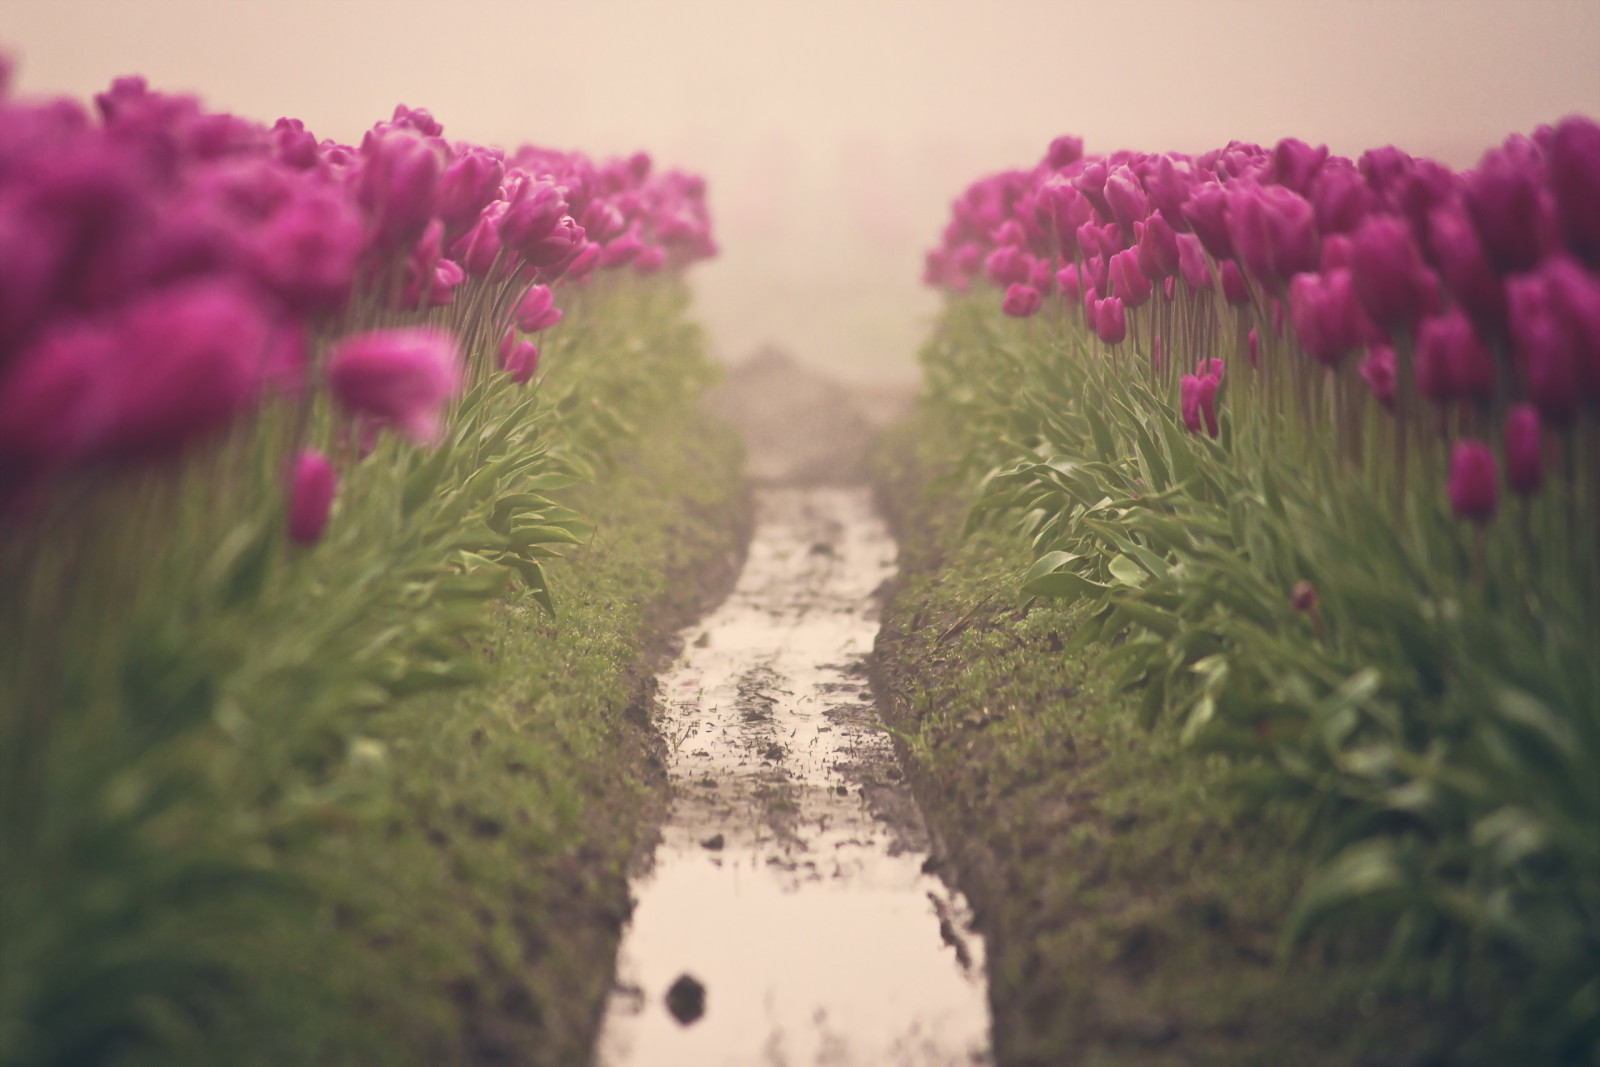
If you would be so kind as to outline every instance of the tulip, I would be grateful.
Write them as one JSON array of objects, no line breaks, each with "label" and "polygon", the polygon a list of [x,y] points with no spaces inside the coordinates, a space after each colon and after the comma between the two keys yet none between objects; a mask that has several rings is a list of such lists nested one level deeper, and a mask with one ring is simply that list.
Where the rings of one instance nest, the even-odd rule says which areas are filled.
[{"label": "tulip", "polygon": [[469,277],[486,279],[502,254],[503,245],[500,234],[500,223],[508,207],[504,200],[496,200],[489,204],[466,234],[457,240],[449,249],[452,258],[459,262]]},{"label": "tulip", "polygon": [[1250,300],[1249,288],[1237,264],[1230,259],[1220,265],[1219,271],[1222,291],[1228,304],[1237,306],[1249,304]]},{"label": "tulip", "polygon": [[1002,309],[1005,314],[1012,317],[1023,318],[1033,315],[1040,308],[1041,298],[1040,291],[1030,285],[1014,283],[1009,286],[1004,295]]},{"label": "tulip", "polygon": [[1525,497],[1537,492],[1543,481],[1542,456],[1542,428],[1537,408],[1531,404],[1524,403],[1513,406],[1507,413],[1503,429],[1507,479],[1514,492]]},{"label": "tulip", "polygon": [[504,162],[484,149],[473,149],[464,153],[445,169],[439,180],[438,191],[438,214],[444,225],[446,238],[452,238],[472,226],[479,218],[483,209],[495,199],[504,176]]},{"label": "tulip", "polygon": [[1376,399],[1388,410],[1394,410],[1396,391],[1396,357],[1393,349],[1389,345],[1379,344],[1370,347],[1366,356],[1360,364],[1360,374],[1371,390]]},{"label": "tulip", "polygon": [[504,210],[498,226],[499,236],[507,248],[527,258],[557,231],[564,217],[568,216],[568,205],[561,188],[551,181],[534,181],[519,184]]},{"label": "tulip", "polygon": [[1113,219],[1114,214],[1105,193],[1105,188],[1108,177],[1108,169],[1104,162],[1089,162],[1072,182],[1074,188],[1084,195],[1102,219]]},{"label": "tulip", "polygon": [[1077,266],[1069,264],[1056,272],[1055,283],[1058,291],[1069,300],[1078,298],[1081,293],[1081,285]]},{"label": "tulip", "polygon": [[1492,395],[1495,383],[1495,371],[1493,357],[1478,338],[1471,323],[1457,307],[1446,312],[1423,320],[1417,330],[1415,368],[1418,391],[1431,399],[1442,401],[1451,397],[1487,399]]},{"label": "tulip", "polygon": [[1141,306],[1149,300],[1153,293],[1153,286],[1139,269],[1137,252],[1131,249],[1119,252],[1111,257],[1109,272],[1114,292],[1121,300],[1125,307],[1130,308]]},{"label": "tulip", "polygon": [[548,286],[537,285],[530,287],[519,303],[514,313],[517,329],[524,333],[535,333],[554,325],[562,319],[562,312],[553,306],[553,296]]},{"label": "tulip", "polygon": [[1149,201],[1137,176],[1125,165],[1112,170],[1105,183],[1104,190],[1106,199],[1111,211],[1110,217],[1116,222],[1125,238],[1131,238],[1134,232],[1133,225],[1136,220],[1142,220],[1150,213]]},{"label": "tulip", "polygon": [[1435,209],[1429,216],[1429,244],[1435,266],[1458,305],[1483,329],[1492,335],[1504,334],[1507,324],[1507,304],[1504,284],[1491,266],[1470,220],[1460,208],[1447,206]]},{"label": "tulip", "polygon": [[1162,215],[1152,215],[1136,225],[1139,270],[1147,277],[1153,279],[1170,277],[1180,270],[1180,256],[1177,236]]},{"label": "tulip", "polygon": [[1052,140],[1046,153],[1046,163],[1053,169],[1062,169],[1080,160],[1083,155],[1083,142],[1081,138],[1069,135],[1063,135]]},{"label": "tulip", "polygon": [[437,444],[443,433],[444,406],[458,392],[462,381],[461,359],[453,337],[433,326],[372,331],[344,338],[334,345],[328,361],[329,383],[336,401],[345,412],[393,428],[420,446]]},{"label": "tulip", "polygon": [[1091,221],[1093,214],[1092,204],[1064,178],[1049,179],[1041,190],[1040,202],[1047,205],[1052,228],[1064,257],[1074,257],[1078,251],[1078,228]]},{"label": "tulip", "polygon": [[1152,202],[1157,206],[1164,221],[1174,232],[1188,232],[1189,224],[1183,216],[1182,209],[1189,198],[1194,182],[1192,167],[1188,160],[1164,155],[1157,158],[1153,167],[1147,170],[1143,176],[1144,184]]},{"label": "tulip", "polygon": [[1031,259],[1021,248],[1007,245],[994,249],[984,260],[984,272],[991,282],[998,286],[1009,286],[1015,284],[1024,284],[1028,281],[1033,265]]},{"label": "tulip", "polygon": [[1353,280],[1348,270],[1335,269],[1325,274],[1304,273],[1294,277],[1288,290],[1290,318],[1302,346],[1318,361],[1330,367],[1336,367],[1346,352],[1377,337],[1377,331],[1365,314],[1355,295]]},{"label": "tulip", "polygon": [[1027,283],[1040,292],[1043,297],[1049,295],[1054,291],[1056,267],[1050,258],[1039,258],[1034,263]]},{"label": "tulip", "polygon": [[1125,339],[1127,330],[1123,300],[1113,296],[1098,300],[1095,309],[1095,326],[1097,334],[1102,342],[1109,345],[1119,344]]},{"label": "tulip", "polygon": [[[1554,247],[1556,234],[1555,204],[1543,185],[1536,163],[1530,164],[1502,150],[1487,153],[1478,169],[1465,176],[1465,201],[1490,262],[1503,274],[1530,270]],[[1593,198],[1594,189],[1585,194]]]},{"label": "tulip", "polygon": [[1489,447],[1480,441],[1464,439],[1455,444],[1451,457],[1448,485],[1448,495],[1451,508],[1457,517],[1480,523],[1486,522],[1494,516],[1497,503],[1497,475],[1495,459]]},{"label": "tulip", "polygon": [[1215,396],[1220,383],[1217,377],[1208,374],[1203,376],[1185,375],[1180,379],[1180,409],[1183,422],[1190,433],[1197,435],[1203,431],[1213,438],[1219,435],[1219,425],[1215,409]]},{"label": "tulip", "polygon": [[357,201],[366,209],[374,227],[373,240],[378,247],[390,251],[412,245],[422,233],[433,214],[440,170],[437,154],[427,144],[411,136],[390,134],[383,136],[371,136],[363,146],[364,163],[357,189]]},{"label": "tulip", "polygon": [[1529,396],[1546,419],[1563,426],[1573,419],[1580,401],[1600,402],[1600,286],[1586,285],[1584,271],[1559,258],[1537,272],[1516,276],[1507,281],[1509,323],[1517,359]]},{"label": "tulip", "polygon": [[293,465],[290,474],[287,528],[290,541],[300,545],[311,545],[320,540],[324,532],[337,486],[337,476],[329,460],[319,452],[310,449],[300,452]]},{"label": "tulip", "polygon": [[517,339],[516,332],[512,330],[507,332],[498,346],[498,363],[501,369],[507,372],[515,384],[522,384],[531,379],[537,369],[539,352],[536,346],[530,341]]},{"label": "tulip", "polygon": [[342,309],[348,300],[355,280],[357,261],[362,250],[360,223],[344,202],[321,192],[307,192],[297,195],[266,224],[243,237],[251,272],[298,314],[332,314]]},{"label": "tulip", "polygon": [[1227,218],[1229,195],[1223,186],[1214,183],[1201,186],[1194,190],[1182,209],[1182,214],[1207,252],[1217,261],[1232,260],[1235,254],[1230,235]]},{"label": "tulip", "polygon": [[1328,165],[1320,172],[1307,195],[1313,204],[1317,228],[1324,235],[1347,233],[1357,228],[1376,207],[1376,198],[1362,177],[1345,162],[1340,166]]},{"label": "tulip", "polygon": [[1175,238],[1179,260],[1179,269],[1186,283],[1193,292],[1211,291],[1215,283],[1200,240],[1192,233],[1177,234]]},{"label": "tulip", "polygon": [[1271,168],[1273,182],[1304,196],[1329,156],[1329,149],[1324,145],[1314,149],[1296,138],[1284,138],[1273,149]]},{"label": "tulip", "polygon": [[1240,261],[1255,276],[1277,288],[1296,273],[1317,267],[1319,247],[1311,204],[1291,190],[1277,186],[1240,188],[1229,195],[1225,216],[1232,245]]},{"label": "tulip", "polygon": [[1349,252],[1357,295],[1371,319],[1385,330],[1409,323],[1438,306],[1437,283],[1424,263],[1408,228],[1403,221],[1390,217],[1373,216],[1351,234]]},{"label": "tulip", "polygon": [[1594,269],[1600,269],[1600,192],[1600,124],[1586,117],[1574,116],[1564,119],[1552,132],[1546,157],[1549,188],[1556,202],[1557,221],[1567,248]]}]

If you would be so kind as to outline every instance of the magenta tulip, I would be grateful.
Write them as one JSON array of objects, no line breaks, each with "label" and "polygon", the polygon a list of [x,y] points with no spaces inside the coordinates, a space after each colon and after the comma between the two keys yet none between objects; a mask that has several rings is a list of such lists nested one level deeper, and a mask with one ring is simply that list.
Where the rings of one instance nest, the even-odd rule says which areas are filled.
[{"label": "magenta tulip", "polygon": [[1522,496],[1529,496],[1539,489],[1543,480],[1542,426],[1538,411],[1534,404],[1517,404],[1507,412],[1503,428],[1507,479],[1513,491]]},{"label": "magenta tulip", "polygon": [[1385,330],[1409,324],[1438,306],[1437,282],[1425,264],[1405,222],[1395,217],[1375,216],[1368,219],[1351,235],[1349,248],[1350,264],[1357,294],[1371,319]]},{"label": "magenta tulip", "polygon": [[1220,382],[1217,377],[1207,374],[1202,376],[1184,375],[1180,381],[1180,412],[1184,423],[1189,432],[1197,435],[1204,432],[1213,438],[1217,437],[1220,429],[1215,408],[1215,398]]},{"label": "magenta tulip", "polygon": [[1198,237],[1191,233],[1177,234],[1175,240],[1178,254],[1179,268],[1185,282],[1193,292],[1211,291],[1215,284],[1203,247]]},{"label": "magenta tulip", "polygon": [[1379,344],[1370,347],[1360,366],[1360,374],[1371,390],[1374,396],[1386,409],[1393,410],[1396,396],[1396,359],[1394,351],[1390,346]]},{"label": "magenta tulip", "polygon": [[518,340],[515,331],[508,331],[498,346],[498,361],[500,368],[508,373],[514,383],[522,384],[530,380],[537,370],[539,354],[538,348],[529,340]]},{"label": "magenta tulip", "polygon": [[293,464],[290,476],[287,528],[290,541],[302,545],[311,545],[320,540],[326,527],[337,486],[337,476],[330,461],[319,452],[307,449],[301,452]]},{"label": "magenta tulip", "polygon": [[1041,293],[1030,285],[1015,283],[1009,286],[1004,295],[1002,309],[1005,314],[1012,317],[1023,318],[1031,316],[1039,309],[1041,302]]},{"label": "magenta tulip", "polygon": [[534,333],[555,325],[561,320],[563,312],[553,306],[553,296],[549,287],[544,285],[535,285],[530,288],[519,303],[514,314],[518,330],[524,333]]},{"label": "magenta tulip", "polygon": [[1415,372],[1418,391],[1431,399],[1440,401],[1452,398],[1487,400],[1492,394],[1496,383],[1493,357],[1477,336],[1473,326],[1458,307],[1446,312],[1422,320],[1417,330],[1415,360]]},{"label": "magenta tulip", "polygon": [[1121,299],[1113,296],[1098,300],[1095,309],[1095,327],[1097,334],[1102,342],[1109,345],[1119,344],[1125,339],[1127,331],[1124,305]]},{"label": "magenta tulip", "polygon": [[1109,270],[1113,291],[1126,308],[1140,307],[1153,296],[1153,286],[1140,270],[1138,263],[1138,254],[1135,250],[1129,249],[1117,253],[1111,257]]},{"label": "magenta tulip", "polygon": [[461,360],[455,341],[449,334],[432,326],[372,331],[344,338],[333,346],[328,363],[329,382],[337,403],[348,413],[393,429],[420,445],[436,445],[442,436],[444,407],[460,388],[462,379]]},{"label": "magenta tulip", "polygon": [[1479,523],[1487,522],[1494,516],[1497,504],[1498,480],[1494,456],[1489,447],[1480,441],[1465,439],[1456,443],[1451,455],[1448,488],[1450,506],[1457,517]]},{"label": "magenta tulip", "polygon": [[1551,134],[1547,156],[1547,171],[1550,190],[1555,199],[1558,223],[1567,248],[1594,269],[1600,269],[1600,124],[1586,117],[1572,116],[1561,121]]},{"label": "magenta tulip", "polygon": [[1245,305],[1250,302],[1249,286],[1235,261],[1229,260],[1220,264],[1219,272],[1223,294],[1227,303],[1234,306]]}]

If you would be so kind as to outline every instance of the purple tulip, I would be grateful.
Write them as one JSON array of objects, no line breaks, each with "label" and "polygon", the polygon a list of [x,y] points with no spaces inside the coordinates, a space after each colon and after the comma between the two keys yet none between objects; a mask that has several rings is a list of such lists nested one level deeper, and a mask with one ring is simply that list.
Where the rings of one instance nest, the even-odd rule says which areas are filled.
[{"label": "purple tulip", "polygon": [[1012,317],[1025,318],[1034,314],[1040,307],[1042,298],[1039,290],[1028,284],[1013,283],[1009,286],[1004,295],[1002,309],[1005,314]]},{"label": "purple tulip", "polygon": [[1493,518],[1497,506],[1498,480],[1495,459],[1489,447],[1480,441],[1464,439],[1457,442],[1452,450],[1448,486],[1448,495],[1451,508],[1456,517],[1483,524]]},{"label": "purple tulip", "polygon": [[1215,408],[1215,398],[1221,379],[1209,374],[1201,376],[1185,374],[1180,380],[1180,411],[1184,424],[1191,434],[1197,435],[1204,432],[1213,438],[1218,437],[1220,428]]},{"label": "purple tulip", "polygon": [[1348,351],[1377,339],[1378,331],[1364,312],[1355,294],[1353,279],[1348,270],[1336,268],[1324,274],[1305,273],[1294,277],[1290,286],[1288,298],[1291,321],[1302,345],[1316,360],[1334,368]]},{"label": "purple tulip", "polygon": [[1492,268],[1469,218],[1458,206],[1437,207],[1430,215],[1428,229],[1433,262],[1458,305],[1484,330],[1493,335],[1504,334],[1507,324],[1507,304],[1504,284]]},{"label": "purple tulip", "polygon": [[297,195],[267,223],[245,236],[248,264],[257,278],[298,314],[332,314],[342,309],[350,296],[362,247],[361,225],[345,202],[321,190],[307,190]]},{"label": "purple tulip", "polygon": [[287,528],[290,541],[300,545],[311,545],[320,540],[326,527],[337,486],[337,476],[330,461],[322,453],[307,449],[298,455],[291,469],[290,476]]},{"label": "purple tulip", "polygon": [[1144,184],[1152,202],[1159,210],[1168,226],[1175,232],[1188,232],[1189,224],[1183,214],[1182,208],[1188,200],[1195,181],[1190,162],[1186,159],[1175,159],[1170,155],[1161,155],[1155,161],[1154,165],[1143,174]]},{"label": "purple tulip", "polygon": [[479,218],[484,208],[495,199],[504,176],[504,162],[484,149],[471,149],[461,155],[444,170],[438,185],[438,215],[444,224],[446,241],[452,239],[472,226]]},{"label": "purple tulip", "polygon": [[1218,261],[1232,260],[1235,254],[1229,231],[1228,221],[1229,193],[1222,185],[1213,183],[1197,187],[1182,208],[1182,214],[1207,252]]},{"label": "purple tulip", "polygon": [[1032,262],[1020,247],[1007,245],[994,249],[984,260],[984,273],[995,286],[1007,286],[1026,283],[1032,268]]},{"label": "purple tulip", "polygon": [[522,384],[530,380],[537,370],[539,354],[538,348],[530,341],[517,339],[515,331],[508,331],[502,339],[498,347],[498,363],[501,369],[507,372],[515,384]]},{"label": "purple tulip", "polygon": [[524,333],[535,333],[554,325],[562,319],[562,311],[553,306],[553,296],[548,286],[537,285],[530,287],[519,303],[514,313],[517,329]]},{"label": "purple tulip", "polygon": [[1247,305],[1250,301],[1249,288],[1241,271],[1235,261],[1229,260],[1221,263],[1219,270],[1221,286],[1226,302],[1233,306]]},{"label": "purple tulip", "polygon": [[1041,190],[1040,202],[1047,204],[1053,230],[1063,256],[1070,258],[1076,255],[1078,250],[1078,229],[1091,221],[1093,214],[1092,204],[1064,178],[1057,177],[1047,181]]},{"label": "purple tulip", "polygon": [[368,213],[374,227],[373,240],[377,247],[390,251],[412,245],[421,235],[434,212],[440,169],[438,156],[432,147],[413,137],[399,134],[369,135],[362,148],[364,163],[357,189],[357,200]]},{"label": "purple tulip", "polygon": [[1053,169],[1059,170],[1079,161],[1083,156],[1083,142],[1081,138],[1069,135],[1063,135],[1052,140],[1047,151],[1046,164]]},{"label": "purple tulip", "polygon": [[1554,257],[1537,271],[1508,279],[1507,287],[1510,327],[1518,365],[1530,396],[1546,419],[1561,426],[1571,421],[1581,400],[1600,406],[1600,281],[1567,257]]},{"label": "purple tulip", "polygon": [[1471,323],[1458,307],[1423,319],[1417,330],[1415,361],[1415,372],[1418,391],[1436,402],[1452,398],[1487,400],[1492,395],[1495,383],[1495,371],[1493,357],[1478,338]]},{"label": "purple tulip", "polygon": [[1148,198],[1138,177],[1126,166],[1120,166],[1110,173],[1106,180],[1104,188],[1105,196],[1111,211],[1111,217],[1121,229],[1124,239],[1132,239],[1134,222],[1145,218],[1150,211]]},{"label": "purple tulip", "polygon": [[1271,173],[1273,182],[1303,196],[1307,194],[1309,189],[1328,158],[1330,152],[1326,146],[1320,146],[1314,149],[1296,138],[1285,138],[1276,145],[1272,154]]},{"label": "purple tulip", "polygon": [[1350,237],[1350,266],[1359,298],[1371,319],[1385,330],[1408,324],[1438,307],[1437,283],[1423,261],[1409,229],[1403,221],[1393,217],[1373,216],[1362,224]]},{"label": "purple tulip", "polygon": [[1551,133],[1547,155],[1547,171],[1550,190],[1555,199],[1558,221],[1567,248],[1594,269],[1600,269],[1600,124],[1586,117],[1572,116],[1564,119]]},{"label": "purple tulip", "polygon": [[1119,252],[1111,257],[1109,271],[1113,290],[1127,308],[1140,307],[1153,296],[1153,286],[1140,270],[1138,263],[1138,253],[1132,249]]},{"label": "purple tulip", "polygon": [[1317,176],[1308,196],[1314,207],[1316,223],[1320,232],[1325,235],[1349,233],[1358,227],[1376,207],[1376,197],[1358,172],[1348,165],[1348,161],[1342,161],[1342,165],[1326,165]]},{"label": "purple tulip", "polygon": [[1514,492],[1525,497],[1537,492],[1543,482],[1542,427],[1537,408],[1533,404],[1517,404],[1507,412],[1503,428],[1507,479]]},{"label": "purple tulip", "polygon": [[1107,297],[1096,302],[1094,321],[1096,332],[1102,342],[1109,345],[1120,344],[1125,338],[1127,333],[1125,312],[1122,300],[1116,297]]},{"label": "purple tulip", "polygon": [[499,235],[505,246],[525,258],[531,259],[531,253],[554,234],[568,212],[568,205],[561,188],[551,181],[520,182],[507,204],[499,223]]},{"label": "purple tulip", "polygon": [[1055,279],[1057,290],[1069,300],[1077,299],[1081,294],[1081,285],[1077,266],[1069,264],[1056,272]]},{"label": "purple tulip", "polygon": [[1360,373],[1375,397],[1386,409],[1393,410],[1396,396],[1396,358],[1393,348],[1384,344],[1370,346],[1366,356],[1360,364]]},{"label": "purple tulip", "polygon": [[1142,273],[1151,279],[1166,278],[1178,273],[1180,266],[1177,236],[1162,215],[1156,214],[1135,225],[1137,238],[1138,264]]},{"label": "purple tulip", "polygon": [[1226,217],[1231,243],[1241,262],[1257,278],[1275,287],[1280,286],[1296,273],[1317,267],[1319,248],[1312,207],[1304,198],[1281,186],[1254,187],[1242,186],[1228,196]]},{"label": "purple tulip", "polygon": [[1198,237],[1191,233],[1177,234],[1175,240],[1178,254],[1179,268],[1186,283],[1193,292],[1211,291],[1215,283],[1201,243]]},{"label": "purple tulip", "polygon": [[1503,274],[1530,270],[1555,246],[1556,224],[1554,202],[1542,184],[1537,165],[1519,159],[1504,150],[1496,150],[1486,154],[1478,169],[1465,175],[1465,201],[1490,262]]},{"label": "purple tulip", "polygon": [[420,445],[436,445],[442,436],[444,407],[460,388],[462,377],[460,356],[452,336],[431,326],[372,331],[344,338],[333,346],[328,363],[328,379],[336,400],[344,411],[392,428]]},{"label": "purple tulip", "polygon": [[1094,161],[1086,164],[1072,184],[1089,202],[1102,219],[1114,219],[1114,213],[1107,198],[1105,188],[1108,178],[1108,168],[1104,162]]}]

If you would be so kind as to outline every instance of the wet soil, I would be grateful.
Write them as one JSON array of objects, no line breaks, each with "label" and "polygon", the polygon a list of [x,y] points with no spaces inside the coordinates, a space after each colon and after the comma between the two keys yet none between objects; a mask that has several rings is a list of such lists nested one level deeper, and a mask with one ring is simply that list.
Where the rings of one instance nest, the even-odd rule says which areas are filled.
[{"label": "wet soil", "polygon": [[940,862],[885,731],[877,720],[864,662],[877,628],[876,592],[891,573],[894,552],[865,488],[761,490],[757,532],[735,593],[710,619],[685,633],[685,655],[662,677],[657,726],[668,744],[675,799],[656,851],[636,883],[637,906],[620,952],[616,987],[599,1048],[602,1067],[686,1064],[970,1065],[988,1063],[982,939],[973,936],[964,901],[933,874]]}]

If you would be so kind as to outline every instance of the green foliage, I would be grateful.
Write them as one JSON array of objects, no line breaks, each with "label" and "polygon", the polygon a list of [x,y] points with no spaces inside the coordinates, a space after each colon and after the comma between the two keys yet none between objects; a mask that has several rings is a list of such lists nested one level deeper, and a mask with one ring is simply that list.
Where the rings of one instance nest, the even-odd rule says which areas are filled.
[{"label": "green foliage", "polygon": [[[1022,598],[1055,597],[1081,603],[1089,619],[1074,641],[1110,648],[1100,664],[1117,688],[1131,694],[1146,724],[1172,718],[1194,750],[1229,754],[1244,798],[1292,813],[1308,846],[1308,881],[1282,935],[1285,954],[1330,922],[1379,919],[1391,930],[1390,976],[1450,997],[1469,954],[1499,960],[1515,990],[1503,1021],[1507,1045],[1564,1063],[1600,1050],[1600,719],[1600,605],[1595,596],[1594,533],[1581,487],[1549,492],[1484,533],[1452,520],[1420,457],[1396,507],[1393,473],[1341,463],[1319,418],[1262,411],[1259,382],[1242,359],[1231,361],[1219,406],[1223,424],[1217,440],[1189,434],[1178,417],[1176,389],[1147,373],[1139,356],[1090,350],[1078,333],[1038,321],[1008,322],[983,299],[954,301],[925,355],[931,399],[971,431],[959,442],[961,478],[988,471],[972,526],[1015,515],[1036,559],[1019,586]],[[1296,610],[1291,591],[1308,582],[1313,598]],[[1369,439],[1381,440],[1381,415],[1370,413]]]},{"label": "green foliage", "polygon": [[555,614],[559,582],[551,566],[566,548],[587,544],[593,528],[561,495],[607,471],[658,413],[683,407],[710,379],[681,285],[628,279],[589,287],[545,341],[543,382],[523,389],[478,367],[438,449],[425,453],[388,438],[346,469],[325,538],[308,549],[286,543],[281,473],[296,439],[344,450],[332,412],[265,411],[254,425],[180,467],[85,487],[0,543],[0,646],[0,872],[0,1065],[91,1064],[207,1026],[218,993],[237,985],[242,964],[205,933],[254,913],[285,923],[320,906],[297,860],[338,826],[378,816],[389,781],[373,775],[378,724],[426,694],[478,686],[490,677],[500,606],[530,601]]}]

